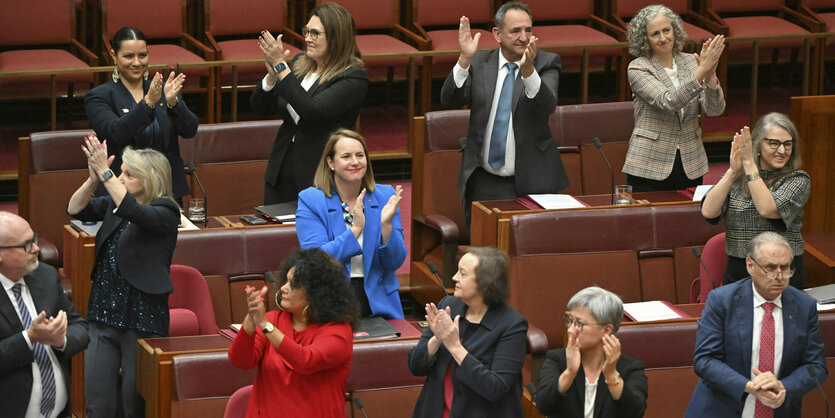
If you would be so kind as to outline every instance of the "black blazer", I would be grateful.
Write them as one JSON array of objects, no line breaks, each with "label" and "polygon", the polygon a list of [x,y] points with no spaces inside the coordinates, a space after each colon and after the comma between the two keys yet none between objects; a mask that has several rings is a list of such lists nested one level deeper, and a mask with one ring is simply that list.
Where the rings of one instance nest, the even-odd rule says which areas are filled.
[{"label": "black blazer", "polygon": [[414,376],[427,376],[412,417],[441,417],[444,404],[444,376],[450,364],[454,391],[450,417],[523,417],[522,399],[522,377],[521,370],[525,360],[528,324],[526,319],[508,305],[504,304],[488,308],[480,324],[470,324],[465,318],[467,306],[456,297],[447,296],[438,305],[439,309],[450,306],[452,318],[460,314],[459,334],[468,353],[460,367],[453,359],[451,355],[442,344],[432,362],[427,362],[427,343],[434,334],[427,327],[418,343],[408,355],[409,367]]},{"label": "black blazer", "polygon": [[[96,87],[88,92],[84,100],[86,113],[91,125],[99,139],[108,141],[108,154],[116,156],[111,168],[117,175],[121,172],[122,150],[128,146],[138,149],[152,148],[164,154],[171,165],[173,194],[178,198],[190,193],[184,170],[184,163],[180,154],[178,135],[189,139],[195,136],[198,126],[198,118],[190,111],[182,97],[174,108],[168,109],[163,94],[152,111],[142,99],[137,103],[121,81],[115,83],[111,81]],[[143,90],[147,95],[150,85],[150,79],[143,82]],[[98,194],[106,194],[102,188]]]},{"label": "black blazer", "polygon": [[[278,183],[278,175],[286,153],[294,137],[294,169],[297,190],[302,190],[313,185],[313,177],[330,133],[340,128],[353,129],[368,89],[369,79],[365,70],[360,67],[352,67],[322,84],[317,81],[306,92],[297,77],[291,73],[281,80],[268,93],[263,90],[261,80],[257,83],[250,100],[252,108],[259,113],[272,114],[278,113],[283,120],[270,153],[267,167],[264,177],[266,183],[276,187]],[[287,108],[288,102],[300,117],[298,125],[295,123]],[[293,63],[300,58],[302,53],[294,58]]]},{"label": "black blazer", "polygon": [[121,204],[114,214],[115,204],[109,196],[91,198],[87,206],[79,213],[69,215],[83,221],[104,221],[96,236],[95,254],[98,261],[105,240],[114,233],[123,220],[131,222],[120,237],[118,243],[118,265],[121,273],[131,286],[150,294],[168,294],[174,290],[170,278],[170,266],[176,244],[180,215],[178,205],[173,201],[166,198],[155,199],[147,205],[139,204],[130,193],[126,193]]},{"label": "black blazer", "polygon": [[[541,368],[536,395],[536,407],[541,413],[550,417],[583,417],[585,400],[585,375],[582,366],[578,371],[573,383],[566,394],[560,394],[558,388],[559,377],[566,368],[566,357],[564,348],[548,350],[546,360]],[[594,413],[594,418],[637,418],[642,417],[646,408],[646,401],[648,394],[648,382],[644,370],[644,364],[640,361],[625,355],[621,354],[616,365],[616,369],[625,383],[620,400],[615,401],[610,395],[607,384],[602,378],[598,381],[597,391],[595,396]]]},{"label": "black blazer", "polygon": [[[525,95],[520,71],[514,86],[512,112],[516,149],[515,181],[517,194],[556,193],[570,184],[548,123],[548,116],[556,110],[561,59],[559,55],[539,50],[534,61],[534,66],[541,79],[541,86],[536,96],[532,100]],[[469,105],[471,109],[468,132],[463,144],[462,162],[458,182],[460,198],[463,203],[467,181],[476,168],[480,166],[485,133],[494,96],[498,74],[499,49],[476,52],[469,68],[469,76],[461,88],[456,88],[453,72],[448,75],[441,90],[441,102],[444,107],[453,108]]]},{"label": "black blazer", "polygon": [[[4,398],[2,416],[23,417],[28,406],[33,384],[33,378],[31,365],[35,361],[33,352],[29,347],[21,333],[24,329],[20,319],[10,299],[4,290],[0,298],[0,391]],[[37,269],[22,279],[30,291],[37,312],[45,311],[48,316],[56,316],[61,309],[67,314],[66,345],[63,351],[52,349],[61,367],[66,386],[67,394],[70,398],[71,364],[71,357],[85,349],[89,343],[88,323],[77,311],[72,303],[64,293],[57,270],[44,263],[40,263]],[[67,417],[72,416],[69,399],[60,416]]]}]

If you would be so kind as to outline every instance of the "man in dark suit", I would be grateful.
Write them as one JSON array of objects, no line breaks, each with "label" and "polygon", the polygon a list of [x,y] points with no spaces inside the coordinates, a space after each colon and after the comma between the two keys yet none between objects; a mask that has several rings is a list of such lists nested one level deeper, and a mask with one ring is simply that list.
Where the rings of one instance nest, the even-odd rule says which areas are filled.
[{"label": "man in dark suit", "polygon": [[532,35],[532,15],[527,5],[516,2],[504,3],[496,14],[493,35],[500,48],[490,51],[476,52],[481,34],[471,35],[468,17],[461,17],[459,29],[460,58],[444,83],[441,93],[441,104],[454,108],[469,105],[471,109],[468,135],[463,144],[462,162],[458,182],[460,198],[464,203],[467,222],[469,227],[471,202],[481,200],[510,199],[534,193],[555,193],[567,187],[569,183],[555,142],[548,125],[548,116],[555,111],[561,61],[559,55],[537,50],[537,38]]},{"label": "man in dark suit", "polygon": [[0,277],[6,296],[0,296],[0,392],[4,397],[2,416],[16,417],[45,416],[49,418],[71,416],[70,403],[70,358],[86,348],[89,341],[87,330],[88,324],[78,313],[63,291],[58,273],[54,268],[45,264],[39,265],[37,236],[23,218],[8,212],[0,212]]},{"label": "man in dark suit", "polygon": [[791,268],[792,254],[790,243],[781,235],[774,232],[766,232],[754,238],[748,246],[747,268],[751,277],[711,291],[699,322],[694,358],[694,369],[700,379],[691,398],[686,417],[800,417],[802,397],[817,385],[807,368],[813,367],[818,380],[823,381],[827,376],[824,346],[822,342],[815,301],[803,292],[787,285],[794,272]]}]

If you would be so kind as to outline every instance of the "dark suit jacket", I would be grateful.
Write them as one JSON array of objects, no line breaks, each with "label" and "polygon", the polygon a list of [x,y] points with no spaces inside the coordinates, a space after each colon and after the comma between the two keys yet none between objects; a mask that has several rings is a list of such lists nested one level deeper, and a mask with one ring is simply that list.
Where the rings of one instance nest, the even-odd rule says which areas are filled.
[{"label": "dark suit jacket", "polygon": [[[264,178],[267,184],[277,186],[280,169],[289,146],[294,137],[294,167],[296,186],[299,191],[312,185],[315,171],[330,133],[340,128],[353,129],[368,89],[369,79],[365,70],[359,67],[352,67],[324,83],[315,82],[306,92],[300,84],[301,80],[291,73],[277,83],[271,91],[265,93],[259,80],[251,96],[251,107],[258,112],[268,114],[278,113],[283,120],[270,154]],[[297,125],[286,107],[289,102],[300,118]],[[294,58],[293,63],[300,58],[300,54]]]},{"label": "dark suit jacket", "polygon": [[[751,279],[749,278],[716,289],[709,294],[699,324],[694,356],[694,370],[700,379],[691,398],[686,417],[740,417],[747,394],[744,389],[751,372],[751,352],[753,333],[753,291]],[[817,385],[805,368],[808,364],[815,367],[818,379],[823,382],[827,376],[825,353],[821,338],[815,301],[803,292],[790,286],[782,294],[783,345],[781,366],[777,377],[787,389],[785,403],[774,411],[774,417],[800,417],[802,397]]]},{"label": "dark suit jacket", "polygon": [[[178,105],[171,109],[167,108],[164,96],[157,102],[153,111],[142,100],[137,103],[131,94],[121,82],[114,83],[110,81],[89,91],[84,100],[86,113],[92,127],[100,140],[108,140],[108,154],[116,157],[110,168],[118,175],[121,171],[121,151],[128,146],[138,149],[152,148],[164,154],[171,165],[173,194],[177,198],[190,193],[185,176],[184,163],[180,154],[178,135],[189,139],[195,136],[198,126],[198,119],[188,108],[181,96]],[[146,80],[143,85],[144,93],[148,92],[151,80]],[[102,188],[98,194],[106,194]]]},{"label": "dark suit jacket", "polygon": [[[9,297],[0,294],[0,391],[3,395],[3,411],[0,415],[14,417],[24,417],[28,405],[33,385],[32,365],[35,356],[22,335],[23,325]],[[37,312],[45,311],[48,316],[56,316],[61,309],[67,314],[66,345],[63,351],[52,349],[60,364],[69,397],[71,357],[85,349],[89,342],[88,323],[76,310],[74,306],[64,293],[57,270],[43,262],[37,269],[22,279],[30,291]],[[61,416],[70,416],[71,410],[69,400]]]},{"label": "dark suit jacket", "polygon": [[[583,417],[585,398],[585,378],[584,370],[581,366],[570,388],[565,394],[560,394],[558,388],[559,377],[566,369],[565,347],[548,351],[546,360],[541,368],[536,395],[536,406],[540,412],[550,417]],[[648,384],[643,362],[622,354],[616,365],[616,369],[625,383],[620,400],[614,400],[609,393],[608,386],[602,378],[598,382],[594,406],[594,418],[619,418],[642,417],[645,411],[648,392]]]},{"label": "dark suit jacket", "polygon": [[373,314],[391,318],[404,318],[398,290],[400,285],[395,273],[405,260],[407,250],[404,241],[399,208],[392,221],[392,230],[386,245],[382,244],[380,211],[395,193],[394,188],[389,185],[377,184],[375,190],[366,194],[364,203],[365,223],[363,231],[363,242],[361,248],[353,232],[346,226],[339,196],[335,192],[329,199],[320,189],[313,187],[306,189],[299,194],[298,207],[296,215],[296,229],[299,242],[302,248],[320,248],[345,265],[346,276],[350,276],[350,257],[362,254],[364,277],[364,286]]},{"label": "dark suit jacket", "polygon": [[170,278],[170,266],[176,244],[180,217],[178,205],[173,201],[165,198],[156,199],[147,205],[139,204],[130,193],[126,193],[121,204],[114,214],[115,204],[109,196],[93,197],[85,208],[79,213],[69,215],[83,221],[104,221],[96,236],[96,260],[100,257],[104,241],[114,233],[123,220],[131,222],[118,240],[118,265],[121,273],[131,286],[150,294],[168,294],[174,290]]},{"label": "dark suit jacket", "polygon": [[450,417],[498,417],[511,418],[524,416],[521,403],[522,391],[522,378],[521,369],[525,361],[528,321],[508,305],[504,304],[488,308],[480,324],[470,324],[465,319],[466,305],[455,296],[446,296],[438,305],[439,309],[450,306],[452,318],[460,314],[459,333],[468,354],[459,367],[442,343],[432,362],[427,362],[427,343],[434,334],[427,327],[418,343],[408,355],[409,367],[414,376],[427,376],[412,417],[441,417],[444,405],[444,376],[450,365],[454,391]]},{"label": "dark suit jacket", "polygon": [[[521,196],[534,193],[555,193],[567,187],[569,183],[558,149],[548,124],[548,116],[555,111],[557,103],[557,92],[561,62],[559,55],[539,50],[534,61],[534,66],[541,79],[542,84],[536,97],[529,99],[524,93],[524,86],[520,75],[517,76],[513,94],[512,115],[516,146],[515,180],[517,194]],[[471,109],[468,133],[463,149],[461,168],[458,180],[460,198],[463,202],[467,180],[476,168],[480,166],[485,133],[494,96],[498,74],[499,49],[476,52],[469,68],[469,76],[461,88],[456,88],[452,71],[446,79],[441,90],[441,102],[443,106],[454,109],[468,104]]]}]

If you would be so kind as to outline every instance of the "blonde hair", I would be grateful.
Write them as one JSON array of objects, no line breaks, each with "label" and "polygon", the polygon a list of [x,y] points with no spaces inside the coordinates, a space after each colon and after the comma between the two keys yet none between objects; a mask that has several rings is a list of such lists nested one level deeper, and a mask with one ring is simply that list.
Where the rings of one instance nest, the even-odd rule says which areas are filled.
[{"label": "blonde hair", "polygon": [[[353,66],[363,67],[363,63],[359,49],[356,43],[356,34],[355,23],[349,12],[343,7],[335,3],[327,2],[315,7],[311,13],[310,17],[316,16],[320,19],[324,28],[327,51],[327,56],[318,80],[320,84],[324,83]],[[293,74],[300,79],[316,69],[316,62],[304,53],[293,65]]]},{"label": "blonde hair", "polygon": [[140,149],[138,150],[128,147],[123,150],[122,160],[126,166],[142,180],[143,188],[142,200],[138,203],[147,204],[156,199],[161,198],[167,198],[173,201],[171,168],[167,159],[161,152],[151,149]]},{"label": "blonde hair", "polygon": [[315,172],[313,185],[323,191],[327,197],[332,197],[335,186],[334,173],[330,169],[328,163],[328,159],[334,159],[335,153],[335,147],[338,141],[343,138],[349,138],[358,141],[362,146],[367,161],[366,168],[366,172],[362,180],[361,190],[364,187],[368,193],[375,191],[375,181],[366,143],[363,137],[358,132],[343,128],[332,133],[326,143],[322,156]]}]

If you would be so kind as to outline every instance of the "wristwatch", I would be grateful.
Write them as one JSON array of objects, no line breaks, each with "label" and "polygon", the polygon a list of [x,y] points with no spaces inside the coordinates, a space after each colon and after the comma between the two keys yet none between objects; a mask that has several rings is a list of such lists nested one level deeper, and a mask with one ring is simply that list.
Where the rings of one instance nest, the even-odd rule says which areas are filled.
[{"label": "wristwatch", "polygon": [[287,65],[285,61],[283,61],[275,65],[274,70],[277,72],[275,73],[279,73],[283,71],[287,68]]},{"label": "wristwatch", "polygon": [[621,377],[619,373],[620,372],[616,372],[616,376],[613,380],[612,382],[608,381],[604,375],[604,382],[608,385],[616,385],[620,383],[621,381]]},{"label": "wristwatch", "polygon": [[110,169],[108,169],[100,174],[100,178],[101,182],[105,182],[109,180],[115,176],[114,172]]},{"label": "wristwatch", "polygon": [[761,178],[758,172],[754,172],[754,173],[746,175],[747,182],[751,182]]},{"label": "wristwatch", "polygon": [[262,332],[265,334],[267,334],[275,330],[275,328],[273,324],[269,322],[267,322],[265,326],[262,328]]}]

